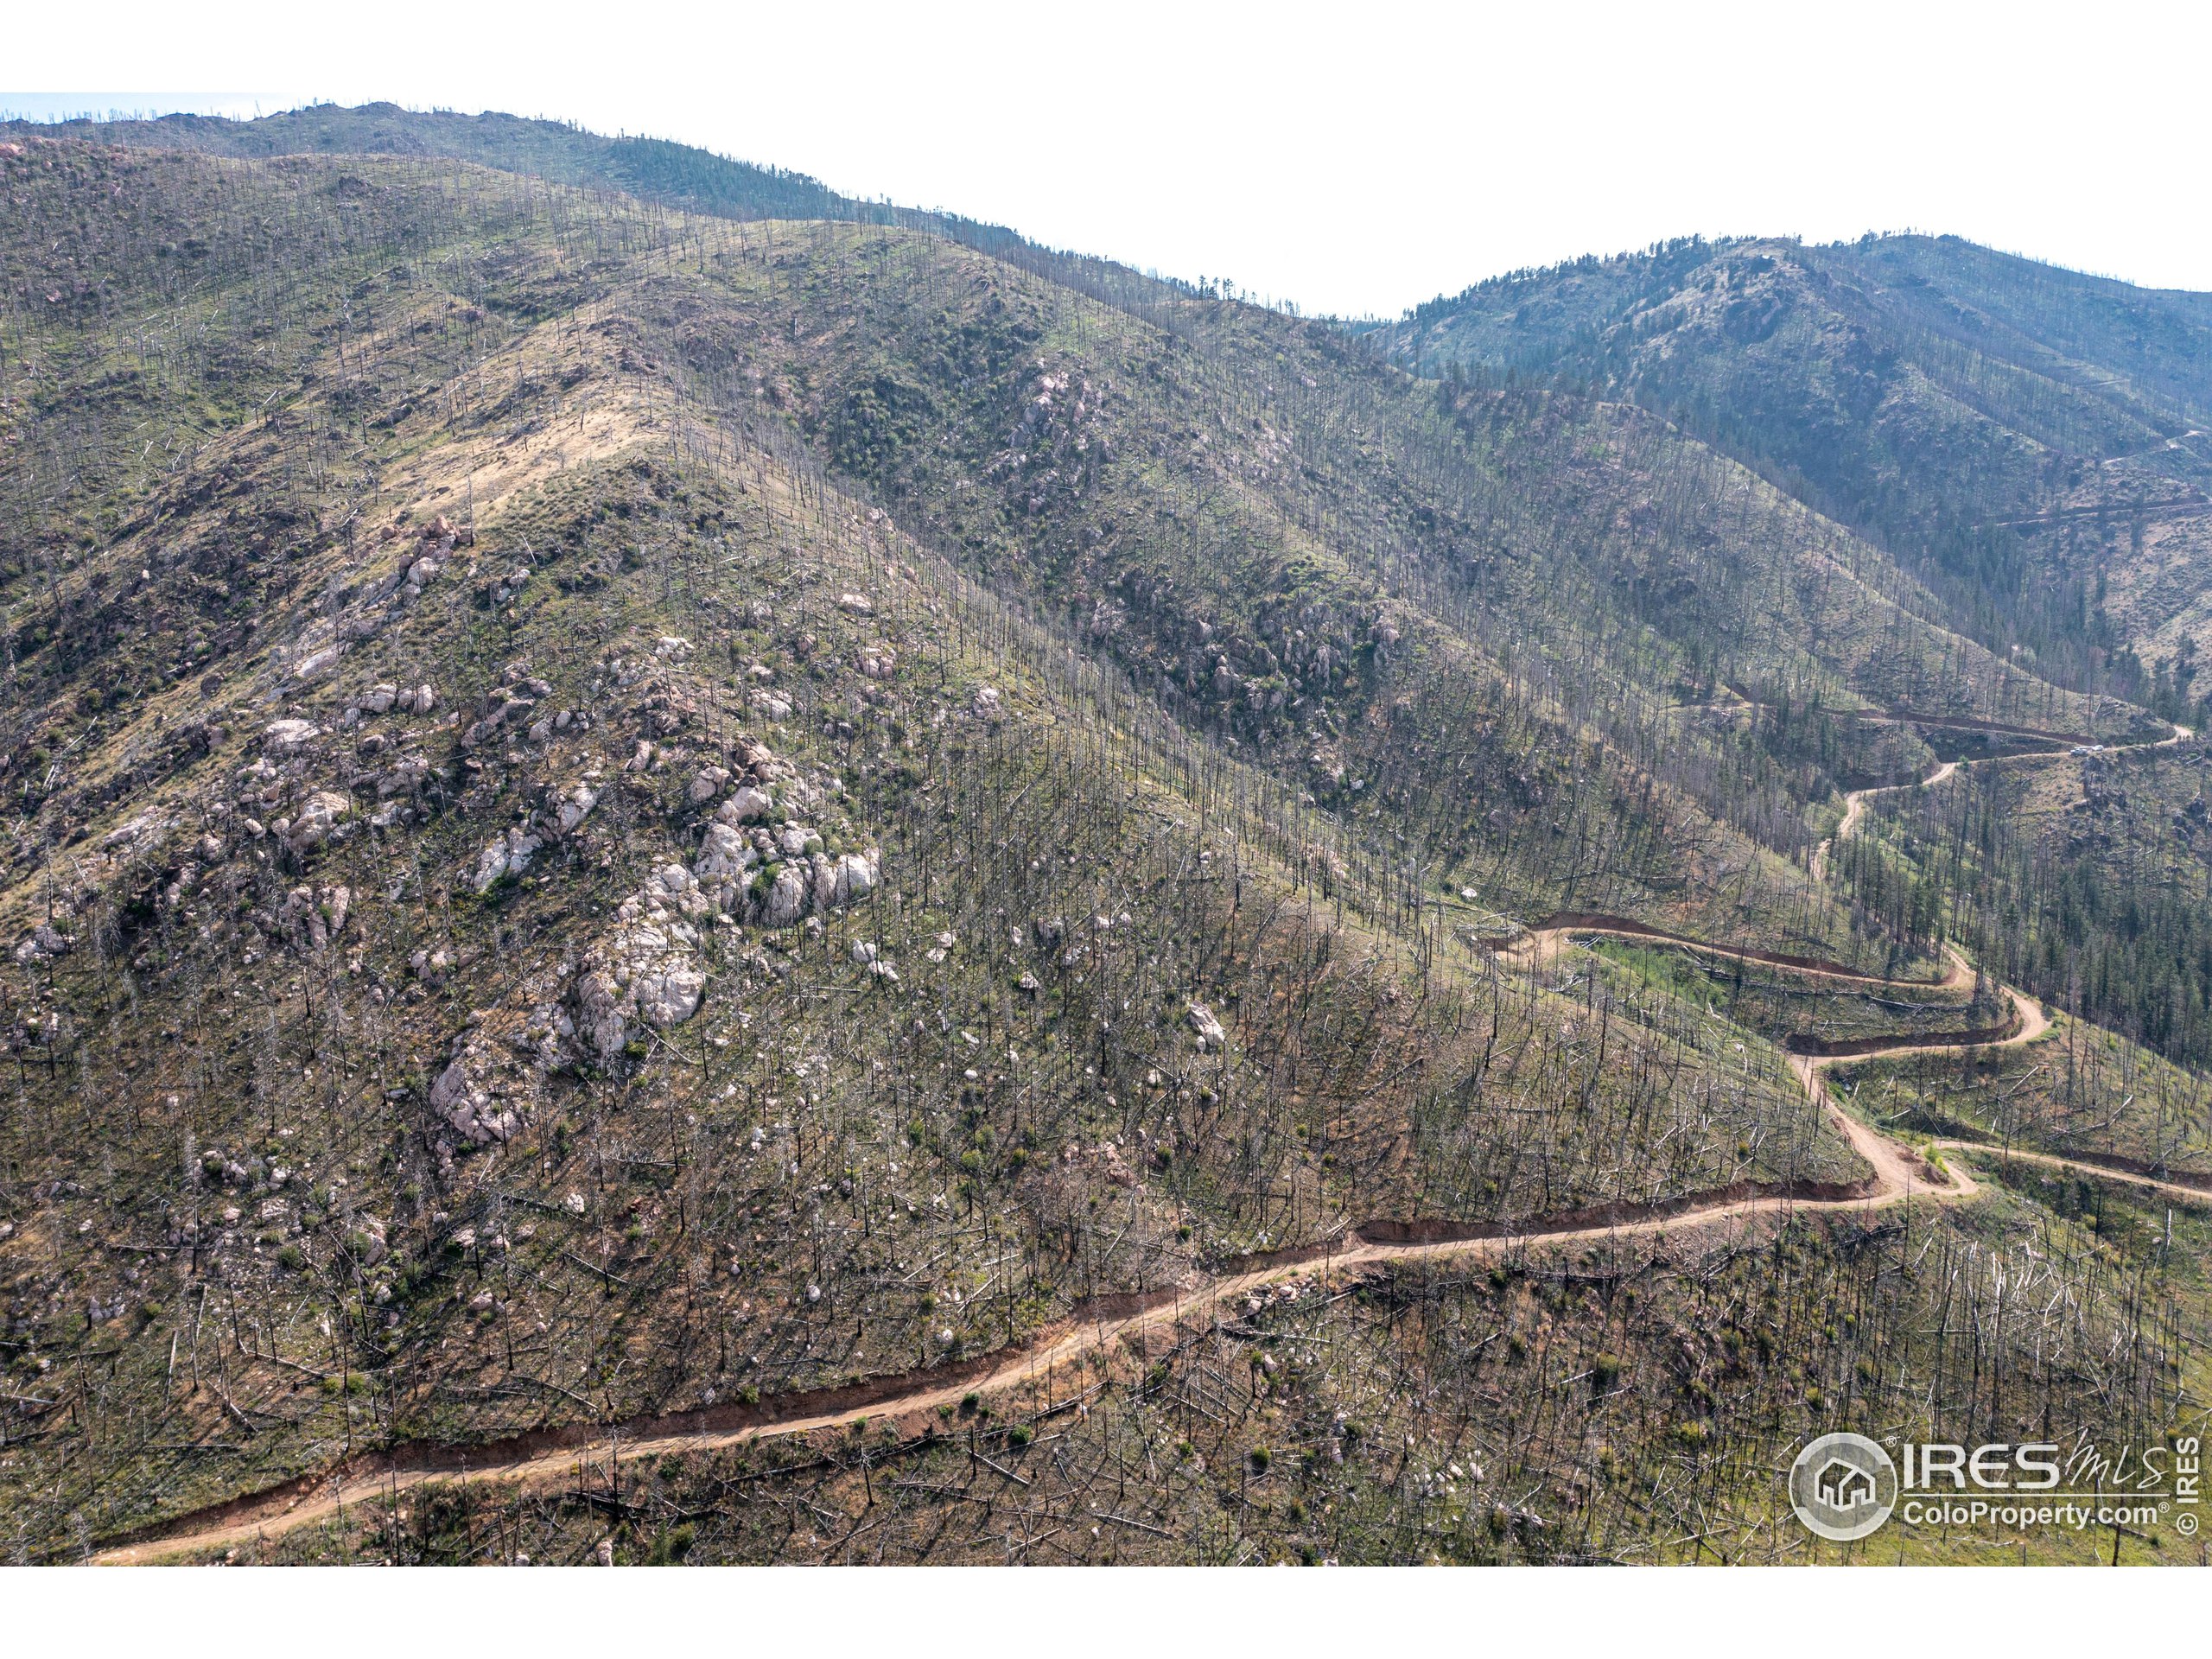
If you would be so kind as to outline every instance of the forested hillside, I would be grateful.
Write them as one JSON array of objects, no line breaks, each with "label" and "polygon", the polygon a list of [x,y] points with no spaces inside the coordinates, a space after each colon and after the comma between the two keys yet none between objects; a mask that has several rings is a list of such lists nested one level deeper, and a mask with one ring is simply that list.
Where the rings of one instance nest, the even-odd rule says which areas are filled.
[{"label": "forested hillside", "polygon": [[2158,550],[2203,545],[2212,466],[2212,296],[2145,289],[2038,264],[1952,238],[1896,235],[1820,247],[1784,241],[1675,242],[1645,253],[1503,276],[1421,307],[1379,333],[1387,350],[1431,373],[1461,372],[1590,386],[1649,408],[1757,468],[1801,499],[1878,542],[1939,593],[1958,626],[2065,683],[2146,696],[2159,690],[2152,671],[2212,628],[2191,580],[2166,603],[2139,593]]},{"label": "forested hillside", "polygon": [[0,130],[22,140],[62,136],[104,143],[251,158],[310,155],[373,155],[451,158],[592,191],[612,191],[640,200],[728,219],[822,220],[900,226],[947,238],[1122,305],[1157,302],[1196,289],[1108,260],[1044,247],[1009,229],[956,214],[847,197],[802,173],[750,163],[698,148],[643,136],[607,137],[569,124],[485,111],[474,115],[371,104],[352,108],[325,103],[245,121],[179,113],[150,119],[0,123]]},{"label": "forested hillside", "polygon": [[[2145,708],[1962,626],[1942,563],[1899,554],[1900,532],[1596,378],[1418,377],[1348,331],[827,193],[805,179],[541,124],[369,111],[12,134],[0,151],[0,940],[1,1541],[21,1560],[145,1548],[242,1559],[1643,1560],[1802,1554],[1770,1475],[1810,1433],[2053,1419],[2139,1441],[2202,1408],[2202,1218],[2151,1219],[2204,1144],[2202,887],[2177,859],[2133,912],[2052,899],[2050,848],[2001,791],[2155,772],[2066,855],[2107,885],[2149,835],[2190,836],[2200,750]],[[2045,1052],[2024,988],[2132,1039],[2032,1118],[2065,1186],[1988,1156],[1996,1109],[1959,1099],[1855,1117],[1821,1081],[1839,1057]],[[2178,408],[2174,351],[2133,340],[2129,398]],[[613,1437],[613,1459],[554,1491],[522,1465]],[[2158,1110],[2093,1107],[2139,1073],[2161,1079]],[[2083,311],[2075,347],[2120,360],[2115,324]],[[2114,940],[2188,941],[2155,979]],[[2029,1275],[2041,1314],[1989,1290]]]}]

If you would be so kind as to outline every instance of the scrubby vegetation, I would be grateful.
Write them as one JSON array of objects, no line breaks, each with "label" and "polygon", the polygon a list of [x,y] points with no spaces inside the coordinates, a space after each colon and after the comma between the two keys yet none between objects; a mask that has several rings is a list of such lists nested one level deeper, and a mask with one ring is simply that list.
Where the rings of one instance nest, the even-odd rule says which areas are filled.
[{"label": "scrubby vegetation", "polygon": [[1387,349],[1431,372],[1592,386],[1665,414],[1815,508],[1887,548],[1933,590],[1961,627],[2062,683],[2158,702],[2159,713],[2181,717],[2203,696],[2172,675],[2182,643],[2201,647],[2212,620],[2202,577],[2192,573],[2212,524],[2212,456],[2201,429],[2212,424],[2212,302],[2203,294],[2137,289],[1941,238],[1893,235],[1817,247],[1784,239],[1677,240],[1635,255],[1515,273],[1425,304],[1378,334]]},{"label": "scrubby vegetation", "polygon": [[1940,931],[1964,941],[1993,973],[2034,990],[2050,1004],[2107,1026],[2175,1060],[2200,1069],[2212,1059],[2212,939],[2207,934],[2211,842],[2203,795],[2204,748],[2196,743],[2107,753],[2061,753],[2047,760],[1973,768],[1936,789],[1877,801],[1866,835],[1838,855],[1835,873],[1867,908],[1916,916],[1915,931]]},{"label": "scrubby vegetation", "polygon": [[[645,1561],[682,1536],[690,1560],[889,1562],[1720,1562],[2018,1560],[2014,1541],[1889,1530],[1858,1546],[1821,1544],[1796,1524],[1781,1492],[1772,1450],[1840,1427],[1915,1440],[1960,1423],[1997,1438],[2051,1433],[2057,1420],[2107,1445],[2162,1443],[2183,1352],[2180,1321],[2202,1317],[2203,1285],[2190,1277],[2180,1301],[2145,1306],[2113,1237],[2146,1220],[2119,1198],[2101,1212],[2053,1214],[2012,1198],[1969,1222],[1957,1211],[1873,1229],[1800,1224],[1755,1247],[1690,1238],[1670,1249],[1522,1253],[1475,1271],[1414,1269],[1293,1282],[1214,1324],[1177,1326],[981,1408],[869,1421],[806,1446],[766,1441],[675,1453],[650,1444],[598,1458],[531,1491],[431,1484],[263,1546],[226,1547],[233,1559],[590,1561],[596,1551]],[[2108,1559],[2110,1531],[2033,1543],[2044,1560]],[[2126,1559],[2194,1561],[2186,1537],[2130,1532]],[[2063,1331],[2032,1310],[2075,1300],[2107,1311]],[[2025,1282],[2042,1293],[2014,1304],[2007,1288]]]},{"label": "scrubby vegetation", "polygon": [[2100,1161],[2212,1185],[2212,1084],[2111,1033],[2082,1020],[2062,1018],[2046,1037],[2030,1046],[1974,1056],[1920,1055],[1901,1059],[1877,1058],[1855,1064],[1839,1077],[1865,1116],[1914,1131]]},{"label": "scrubby vegetation", "polygon": [[[930,1541],[1012,1501],[1035,1559],[1760,1559],[1780,1549],[1765,1471],[1800,1433],[1898,1401],[2144,1433],[2196,1396],[2195,1243],[2086,1226],[2078,1201],[1775,1225],[1780,1202],[1866,1196],[1876,1179],[1788,1051],[1988,1035],[2008,1007],[1992,981],[1945,986],[1945,938],[2088,1020],[2133,1011],[2122,974],[2068,1001],[1959,896],[1968,863],[1932,861],[1894,796],[1840,842],[1840,793],[2050,733],[2121,744],[2164,731],[2141,708],[2054,683],[1936,621],[1940,594],[1869,541],[1647,411],[1578,390],[1416,379],[1343,331],[929,218],[839,205],[807,181],[540,125],[327,111],[286,124],[38,134],[0,157],[0,798],[7,1090],[0,1098],[0,1539],[15,1559],[59,1560],[292,1479],[495,1446],[586,1446],[644,1422],[699,1439],[555,1499],[431,1492],[281,1547],[304,1558],[727,1560],[1005,1558],[1007,1527]],[[2080,1313],[2067,1360],[2019,1376],[1926,1340],[1929,1304],[2033,1240]],[[1748,1230],[1343,1266],[1352,1249],[1675,1216],[1726,1199]],[[1599,913],[1826,966],[1827,978],[1621,942],[1551,957],[1528,930]],[[1011,1393],[1005,1366],[1138,1311],[1133,1332]],[[2108,1084],[2095,1070],[2035,1122],[2050,1147]],[[813,1439],[715,1441],[819,1408]],[[1948,1139],[1989,1111],[1954,1103],[1910,1124]],[[2169,1066],[2174,1123],[2197,1134],[2193,1076]],[[1236,1274],[1257,1274],[1243,1314],[1201,1312]],[[2137,1034],[2190,1065],[2190,1020]],[[2109,1152],[2168,1131],[2125,1107]],[[1986,792],[2057,763],[1970,766]],[[2035,1343],[1990,1302],[1992,1352]]]}]

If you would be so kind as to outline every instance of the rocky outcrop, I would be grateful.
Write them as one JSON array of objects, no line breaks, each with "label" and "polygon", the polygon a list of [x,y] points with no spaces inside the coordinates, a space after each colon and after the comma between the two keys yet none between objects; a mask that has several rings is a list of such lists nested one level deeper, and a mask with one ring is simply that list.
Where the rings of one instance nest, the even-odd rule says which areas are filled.
[{"label": "rocky outcrop", "polygon": [[697,938],[687,926],[666,919],[637,919],[618,930],[596,953],[598,963],[579,979],[575,994],[575,1027],[603,1061],[621,1055],[639,1025],[662,1031],[683,1023],[696,1014],[703,999],[708,977],[693,950]]},{"label": "rocky outcrop", "polygon": [[807,912],[810,900],[810,882],[808,875],[796,861],[779,865],[760,899],[758,913],[761,925],[772,928],[793,926]]},{"label": "rocky outcrop", "polygon": [[502,1104],[478,1080],[474,1073],[489,1058],[468,1033],[456,1039],[449,1062],[432,1083],[428,1100],[432,1110],[457,1133],[478,1145],[508,1141],[522,1128],[522,1119],[513,1106]]},{"label": "rocky outcrop", "polygon": [[1218,1052],[1226,1046],[1227,1039],[1224,1028],[1212,1010],[1205,1003],[1194,1001],[1189,1005],[1186,1016],[1196,1039],[1196,1045],[1200,1052]]},{"label": "rocky outcrop", "polygon": [[554,804],[555,819],[559,835],[566,836],[574,832],[597,804],[600,792],[588,783],[580,782],[558,794]]},{"label": "rocky outcrop", "polygon": [[352,893],[349,886],[334,885],[315,889],[302,885],[292,889],[276,914],[278,924],[286,938],[300,950],[318,953],[342,931],[352,910]]},{"label": "rocky outcrop", "polygon": [[868,855],[847,854],[835,861],[828,908],[840,908],[863,899],[874,891],[880,881],[880,870],[877,855],[872,853]]},{"label": "rocky outcrop", "polygon": [[29,965],[56,959],[67,954],[73,947],[73,941],[60,933],[48,923],[40,923],[16,949],[15,958],[19,964]]},{"label": "rocky outcrop", "polygon": [[715,815],[722,822],[733,824],[745,824],[763,821],[773,811],[774,803],[767,792],[755,786],[743,785],[735,790]]},{"label": "rocky outcrop", "polygon": [[761,856],[743,833],[730,824],[718,822],[709,824],[699,855],[693,867],[693,874],[703,887],[743,882]]},{"label": "rocky outcrop", "polygon": [[296,718],[283,718],[270,723],[264,730],[264,747],[266,753],[276,757],[285,757],[302,752],[321,735],[320,728],[308,721]]},{"label": "rocky outcrop", "polygon": [[[564,1000],[560,1021],[587,1058],[611,1063],[647,1032],[671,1029],[696,1016],[709,986],[705,936],[716,926],[785,929],[865,899],[881,885],[880,856],[874,849],[829,852],[822,832],[789,815],[821,807],[838,792],[834,780],[809,780],[756,738],[741,734],[729,741],[722,765],[709,760],[692,772],[672,818],[720,799],[690,861],[661,862],[616,908],[612,929],[591,947]],[[595,787],[581,784],[551,793],[547,809],[563,836],[575,830],[599,797]],[[480,880],[511,868],[518,829],[488,847],[476,873]],[[629,772],[645,787],[667,753],[652,738],[642,738]],[[650,698],[634,710],[652,723],[660,706]],[[878,977],[896,982],[887,965]]]},{"label": "rocky outcrop", "polygon": [[480,852],[471,878],[474,891],[481,896],[505,880],[518,880],[529,868],[530,862],[543,844],[540,838],[518,827],[493,838]]},{"label": "rocky outcrop", "polygon": [[296,817],[292,819],[286,835],[287,842],[295,854],[304,855],[335,840],[344,839],[340,827],[353,815],[353,804],[349,797],[329,791],[316,791],[309,795]]}]

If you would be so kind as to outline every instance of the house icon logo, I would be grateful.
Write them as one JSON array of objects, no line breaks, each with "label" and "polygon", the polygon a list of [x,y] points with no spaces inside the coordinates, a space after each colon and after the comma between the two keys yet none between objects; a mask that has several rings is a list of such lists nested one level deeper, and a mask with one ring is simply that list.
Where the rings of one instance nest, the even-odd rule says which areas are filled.
[{"label": "house icon logo", "polygon": [[1816,1535],[1834,1541],[1851,1541],[1870,1535],[1888,1519],[1897,1498],[1898,1484],[1895,1465],[1885,1450],[1876,1441],[1857,1433],[1838,1433],[1821,1436],[1803,1447],[1791,1466],[1787,1484],[1792,1508],[1802,1522]]},{"label": "house icon logo", "polygon": [[1815,1479],[1815,1491],[1823,1504],[1840,1511],[1853,1512],[1876,1501],[1874,1479],[1871,1473],[1840,1457],[1834,1457],[1819,1471]]}]

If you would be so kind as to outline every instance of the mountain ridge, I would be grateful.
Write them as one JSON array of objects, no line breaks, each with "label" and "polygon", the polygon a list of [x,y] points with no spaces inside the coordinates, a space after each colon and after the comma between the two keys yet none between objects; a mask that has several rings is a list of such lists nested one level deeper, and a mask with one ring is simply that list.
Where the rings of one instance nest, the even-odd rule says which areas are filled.
[{"label": "mountain ridge", "polygon": [[[1986,645],[2024,649],[2070,684],[2101,684],[2110,657],[2133,656],[2111,689],[2143,696],[2180,635],[2204,630],[2202,606],[2143,623],[2139,602],[2105,613],[2108,588],[2133,582],[2127,537],[2150,516],[2183,522],[2190,548],[2201,544],[2211,488],[2212,296],[2138,288],[1993,252],[1955,238],[1891,237],[1815,246],[1777,238],[1668,242],[1642,254],[1580,261],[1479,283],[1376,329],[1386,349],[1415,366],[1576,378],[1665,414],[1817,508],[1896,552]],[[2044,338],[2022,329],[2031,312]]]},{"label": "mountain ridge", "polygon": [[[2075,986],[2032,851],[1952,817],[2012,787],[2088,790],[2074,856],[2094,872],[2188,814],[2198,747],[2071,757],[2055,733],[2117,747],[2166,734],[2140,707],[2060,687],[1936,620],[1934,591],[1880,548],[1640,404],[1579,391],[1411,377],[1335,327],[1191,290],[1114,286],[906,224],[713,216],[442,156],[228,156],[44,134],[0,160],[0,1033],[15,1065],[0,1128],[4,1547],[45,1560],[401,1445],[466,1446],[661,1419],[766,1421],[781,1400],[877,1400],[883,1377],[977,1376],[1090,1307],[1159,1306],[1032,1414],[1014,1387],[677,1465],[632,1459],[535,1513],[436,1485],[240,1554],[332,1559],[836,1558],[873,1510],[889,1559],[925,1559],[972,1502],[1027,1504],[1067,1423],[1102,1471],[1070,1559],[1308,1559],[1603,1560],[1668,1550],[1688,1502],[1791,1554],[1806,1548],[1767,1472],[1816,1427],[1984,1409],[1990,1356],[2005,1355],[2009,1402],[2141,1438],[2200,1374],[2171,1334],[2201,1307],[2192,1214],[2162,1242],[2143,1193],[2067,1164],[1889,1226],[1843,1211],[1782,1217],[1757,1235],[1639,1235],[1468,1261],[1378,1260],[1328,1298],[1249,1293],[1201,1318],[1179,1296],[1369,1225],[1442,1239],[1573,1213],[1662,1215],[1709,1193],[1860,1191],[1867,1125],[1798,1078],[1790,1056],[2038,1029],[2016,993],[1945,963],[1955,925],[2012,926],[2034,950],[2012,974],[2074,1010],[2021,1063],[2087,1041],[2109,1054],[2045,1078],[2031,1132],[2054,1156],[2206,1159],[2194,1078],[2126,1042],[2109,976]],[[2063,1279],[2069,1323],[1995,1325],[1969,1367],[1935,1300],[1991,1263]],[[2202,1037],[2183,951],[2171,1026],[2134,1028],[2179,1054]],[[1925,1118],[1958,1078],[1912,1074]]]}]

